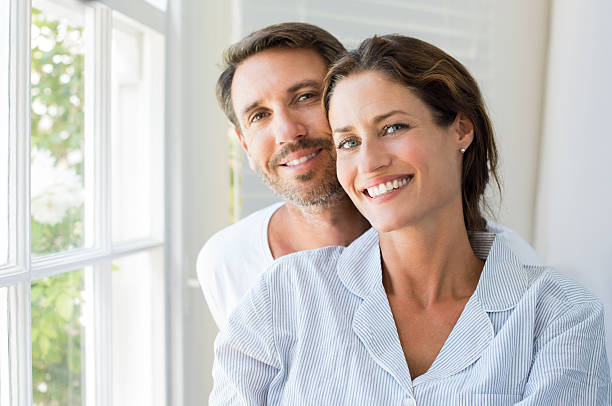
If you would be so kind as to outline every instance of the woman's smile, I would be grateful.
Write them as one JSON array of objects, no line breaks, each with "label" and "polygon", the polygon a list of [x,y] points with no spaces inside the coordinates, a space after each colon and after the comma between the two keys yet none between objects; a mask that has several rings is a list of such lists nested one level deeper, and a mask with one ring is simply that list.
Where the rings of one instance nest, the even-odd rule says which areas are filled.
[{"label": "woman's smile", "polygon": [[368,186],[364,188],[363,193],[370,197],[375,199],[390,195],[392,192],[396,192],[411,182],[415,175],[402,175],[400,176],[392,176],[389,180],[381,179],[376,179],[371,182],[372,186]]}]

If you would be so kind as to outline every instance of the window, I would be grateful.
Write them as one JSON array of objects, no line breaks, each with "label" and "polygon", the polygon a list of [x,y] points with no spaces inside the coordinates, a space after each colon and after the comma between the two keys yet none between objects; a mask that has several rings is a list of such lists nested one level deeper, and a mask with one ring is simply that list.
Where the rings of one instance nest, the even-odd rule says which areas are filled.
[{"label": "window", "polygon": [[0,402],[1,406],[102,405],[140,404],[146,393],[146,405],[166,405],[166,344],[164,204],[164,96],[165,64],[164,1],[154,1],[155,7],[142,0],[130,0],[117,3],[121,10],[113,9],[115,2],[70,0],[13,0],[0,4],[0,116],[0,204]]},{"label": "window", "polygon": [[0,96],[0,121],[2,124],[0,126],[0,267],[9,263],[9,242],[10,238],[9,221],[9,204],[8,195],[10,174],[9,153],[9,87],[8,89],[9,82],[10,30],[9,32],[10,20],[9,7],[3,5],[0,9]]}]

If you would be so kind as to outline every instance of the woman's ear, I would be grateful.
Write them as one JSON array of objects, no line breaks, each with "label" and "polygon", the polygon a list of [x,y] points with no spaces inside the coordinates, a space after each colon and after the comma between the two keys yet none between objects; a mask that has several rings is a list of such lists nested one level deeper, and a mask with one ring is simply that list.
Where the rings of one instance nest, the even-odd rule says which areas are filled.
[{"label": "woman's ear", "polygon": [[459,149],[467,149],[471,144],[473,140],[474,136],[474,127],[473,123],[465,114],[460,112],[457,115],[453,124],[457,138],[456,139]]}]

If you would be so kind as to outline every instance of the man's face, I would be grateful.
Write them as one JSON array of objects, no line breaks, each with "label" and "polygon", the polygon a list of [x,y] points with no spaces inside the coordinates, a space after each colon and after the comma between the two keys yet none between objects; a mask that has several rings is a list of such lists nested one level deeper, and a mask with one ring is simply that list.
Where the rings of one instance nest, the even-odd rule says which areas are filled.
[{"label": "man's face", "polygon": [[240,125],[239,137],[248,156],[251,168],[258,172],[267,184],[285,199],[299,206],[323,205],[336,195],[343,192],[336,178],[335,152],[328,123],[321,108],[320,99],[322,81],[327,70],[326,61],[315,50],[278,48],[263,51],[246,59],[236,68],[231,89],[233,107]]}]

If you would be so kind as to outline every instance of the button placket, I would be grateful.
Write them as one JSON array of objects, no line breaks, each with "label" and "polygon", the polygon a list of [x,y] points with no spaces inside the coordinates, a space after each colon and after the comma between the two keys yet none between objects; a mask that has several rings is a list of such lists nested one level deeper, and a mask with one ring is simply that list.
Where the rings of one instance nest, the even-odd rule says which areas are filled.
[{"label": "button placket", "polygon": [[415,399],[409,397],[405,397],[403,401],[403,406],[416,406],[416,402]]}]

